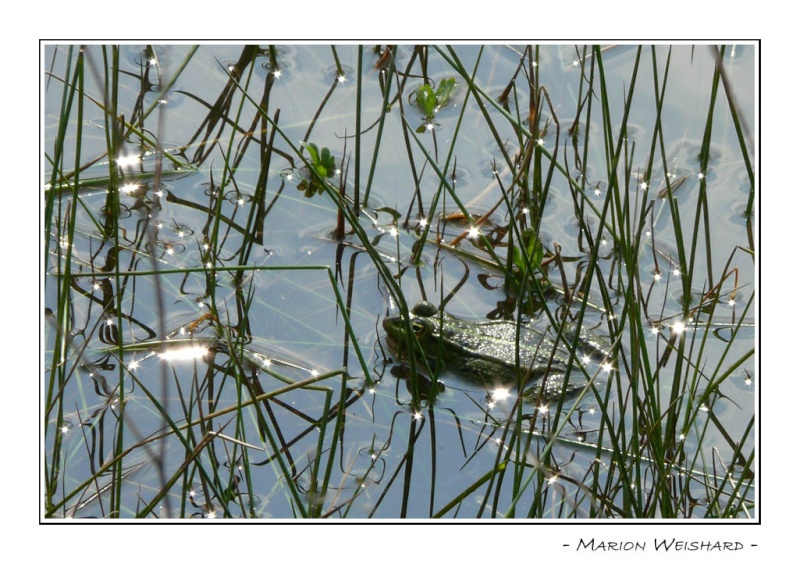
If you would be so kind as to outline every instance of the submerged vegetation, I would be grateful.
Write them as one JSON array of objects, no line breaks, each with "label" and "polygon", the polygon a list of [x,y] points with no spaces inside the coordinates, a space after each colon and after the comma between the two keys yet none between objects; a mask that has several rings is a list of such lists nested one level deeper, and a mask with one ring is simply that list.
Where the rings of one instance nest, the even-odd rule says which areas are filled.
[{"label": "submerged vegetation", "polygon": [[[756,492],[754,159],[753,46],[308,46],[50,46],[43,51],[46,185],[43,193],[44,355],[41,420],[44,445],[42,516],[90,518],[752,518],[758,511]],[[388,349],[380,323],[390,313],[405,325],[405,351],[417,350],[408,307],[423,299],[463,319],[507,321],[544,330],[566,350],[578,350],[568,327],[591,328],[611,349],[601,364],[575,357],[565,362],[567,378],[577,393],[545,400],[526,391],[524,365],[517,384],[498,389],[458,380],[442,354],[398,355]]]}]

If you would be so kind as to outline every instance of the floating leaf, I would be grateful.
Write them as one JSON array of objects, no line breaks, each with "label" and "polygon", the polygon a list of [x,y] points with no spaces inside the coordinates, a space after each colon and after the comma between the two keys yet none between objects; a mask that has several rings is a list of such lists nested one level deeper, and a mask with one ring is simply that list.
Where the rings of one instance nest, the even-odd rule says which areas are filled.
[{"label": "floating leaf", "polygon": [[436,105],[441,107],[449,100],[450,96],[456,85],[455,78],[449,78],[441,81],[441,82],[436,92]]}]

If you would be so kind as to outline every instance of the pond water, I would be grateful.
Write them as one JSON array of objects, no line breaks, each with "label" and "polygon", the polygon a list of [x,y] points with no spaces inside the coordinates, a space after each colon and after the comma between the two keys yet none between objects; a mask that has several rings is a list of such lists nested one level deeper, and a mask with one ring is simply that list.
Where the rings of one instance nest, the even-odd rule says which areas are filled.
[{"label": "pond water", "polygon": [[[710,46],[459,45],[455,46],[178,45],[44,46],[44,323],[43,426],[46,517],[265,518],[622,518],[753,517],[758,511],[754,496],[756,399],[753,139],[757,52],[753,45],[726,46],[721,53],[724,79],[715,79],[716,53]],[[562,401],[523,400],[514,385],[500,391],[465,380],[440,361],[440,374],[424,374],[421,360],[405,358],[388,348],[381,322],[424,299],[467,321],[515,321],[551,331],[564,316],[590,327],[615,351],[603,364],[573,361],[570,378],[595,385]]]}]

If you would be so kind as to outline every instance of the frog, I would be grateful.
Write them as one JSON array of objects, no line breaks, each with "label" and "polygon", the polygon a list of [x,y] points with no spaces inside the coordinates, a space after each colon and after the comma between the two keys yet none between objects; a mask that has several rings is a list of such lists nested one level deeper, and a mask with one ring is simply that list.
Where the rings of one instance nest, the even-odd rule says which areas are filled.
[{"label": "frog", "polygon": [[529,397],[536,397],[548,401],[573,395],[585,388],[585,380],[578,369],[573,369],[568,381],[566,376],[571,363],[584,361],[588,359],[601,360],[610,358],[610,350],[606,342],[590,330],[576,327],[573,323],[565,324],[564,333],[567,343],[578,342],[574,356],[564,342],[528,324],[511,321],[472,321],[453,316],[427,301],[420,301],[411,309],[408,325],[400,315],[386,316],[382,323],[390,347],[400,356],[408,357],[406,332],[409,326],[419,346],[429,366],[436,367],[437,362],[443,363],[445,368],[469,381],[489,388],[504,385],[522,385]]}]

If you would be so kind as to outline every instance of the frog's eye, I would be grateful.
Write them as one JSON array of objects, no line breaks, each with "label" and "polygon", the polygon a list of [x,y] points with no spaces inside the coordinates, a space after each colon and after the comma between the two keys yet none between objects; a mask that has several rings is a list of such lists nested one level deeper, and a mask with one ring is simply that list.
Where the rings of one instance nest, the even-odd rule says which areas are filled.
[{"label": "frog's eye", "polygon": [[418,338],[424,335],[426,330],[426,325],[418,320],[415,319],[410,321],[411,328],[414,333]]}]

